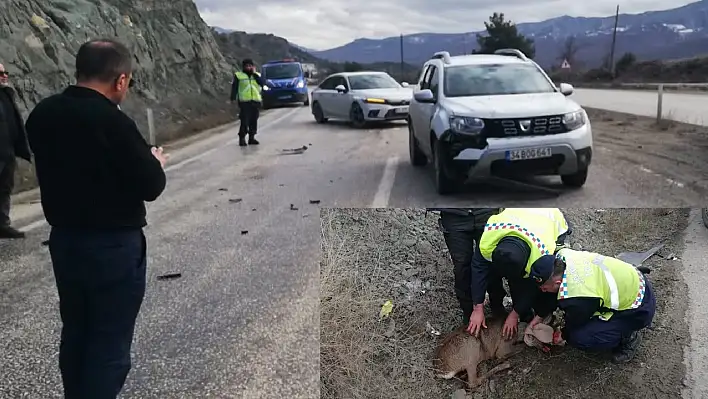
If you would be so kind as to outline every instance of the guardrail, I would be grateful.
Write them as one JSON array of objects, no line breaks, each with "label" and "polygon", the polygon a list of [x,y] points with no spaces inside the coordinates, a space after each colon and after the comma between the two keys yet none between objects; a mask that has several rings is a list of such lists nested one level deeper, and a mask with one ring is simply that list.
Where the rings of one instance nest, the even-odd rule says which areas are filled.
[{"label": "guardrail", "polygon": [[701,88],[708,90],[708,83],[620,83],[618,86],[630,88],[639,88],[643,89],[650,88],[656,88],[657,94],[657,103],[656,122],[658,123],[662,121],[663,117],[663,95],[666,88],[680,89],[683,88],[690,88],[694,89]]}]

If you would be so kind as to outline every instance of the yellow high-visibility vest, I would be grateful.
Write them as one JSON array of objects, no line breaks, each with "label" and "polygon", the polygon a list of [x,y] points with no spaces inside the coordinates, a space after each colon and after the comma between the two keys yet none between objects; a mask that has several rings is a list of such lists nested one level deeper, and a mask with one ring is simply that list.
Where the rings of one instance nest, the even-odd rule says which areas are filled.
[{"label": "yellow high-visibility vest", "polygon": [[[557,256],[562,258],[566,264],[566,270],[562,278],[561,286],[558,293],[558,299],[562,300],[577,297],[585,297],[600,298],[602,307],[616,311],[620,311],[638,308],[642,303],[645,293],[646,282],[644,276],[632,265],[621,260],[586,251],[578,251],[565,248],[558,251]],[[613,311],[598,312],[594,315],[605,321],[611,319]]]},{"label": "yellow high-visibility vest", "polygon": [[[256,80],[254,76],[250,76],[243,72],[236,72],[235,76],[238,81],[238,102],[246,102],[253,101],[262,102],[261,87]],[[253,75],[260,76],[256,71]]]},{"label": "yellow high-visibility vest", "polygon": [[500,213],[489,218],[479,243],[481,255],[488,261],[492,261],[492,254],[500,240],[509,236],[521,238],[529,245],[531,252],[525,268],[524,278],[528,278],[532,264],[542,256],[555,253],[557,237],[568,231],[568,223],[559,208],[506,208]]}]

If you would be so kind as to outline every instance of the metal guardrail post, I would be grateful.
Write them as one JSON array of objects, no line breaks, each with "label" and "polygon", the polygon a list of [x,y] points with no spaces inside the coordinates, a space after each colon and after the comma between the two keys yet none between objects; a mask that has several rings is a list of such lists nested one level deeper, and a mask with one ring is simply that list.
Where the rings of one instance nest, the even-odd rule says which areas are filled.
[{"label": "metal guardrail post", "polygon": [[154,146],[155,144],[155,133],[154,120],[153,111],[151,108],[147,108],[148,132],[149,130],[149,144]]},{"label": "metal guardrail post", "polygon": [[658,87],[657,108],[657,112],[656,123],[660,123],[662,119],[662,113],[663,97],[664,85],[659,83]]}]

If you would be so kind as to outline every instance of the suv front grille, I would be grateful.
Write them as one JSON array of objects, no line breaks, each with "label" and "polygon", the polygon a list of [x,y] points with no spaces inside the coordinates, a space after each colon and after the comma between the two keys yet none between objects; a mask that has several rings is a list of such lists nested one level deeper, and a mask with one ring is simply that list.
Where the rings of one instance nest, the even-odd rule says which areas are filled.
[{"label": "suv front grille", "polygon": [[521,136],[542,135],[566,133],[568,130],[562,122],[562,115],[553,115],[547,116],[528,118],[500,119],[484,119],[485,127],[483,133],[485,137],[500,138],[515,136]]}]

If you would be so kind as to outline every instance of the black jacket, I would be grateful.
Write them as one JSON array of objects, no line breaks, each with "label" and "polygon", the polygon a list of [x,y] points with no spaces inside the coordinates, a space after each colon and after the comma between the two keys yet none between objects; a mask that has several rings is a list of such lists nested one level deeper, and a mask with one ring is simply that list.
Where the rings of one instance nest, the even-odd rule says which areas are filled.
[{"label": "black jacket", "polygon": [[[7,115],[3,106],[0,106],[0,159],[10,159],[16,156],[31,162],[31,153],[27,139],[26,131],[23,120],[15,101],[16,94],[13,88],[6,86],[0,86],[0,96],[8,97],[11,106],[14,110],[11,115]],[[9,123],[15,123],[18,129],[17,136],[13,138],[10,131]],[[6,98],[0,98],[0,101],[6,101]]]},{"label": "black jacket", "polygon": [[500,208],[427,208],[427,211],[440,212],[440,222],[445,231],[470,232],[477,231],[481,232],[490,217],[500,212]]},{"label": "black jacket", "polygon": [[140,228],[146,225],[145,201],[153,201],[162,193],[166,184],[165,174],[159,162],[151,153],[151,147],[141,134],[133,120],[125,114],[112,102],[100,93],[89,88],[70,86],[64,92],[49,97],[41,101],[30,114],[26,124],[27,133],[35,158],[37,176],[42,196],[42,204],[45,216],[51,226],[86,229],[111,229]]}]

